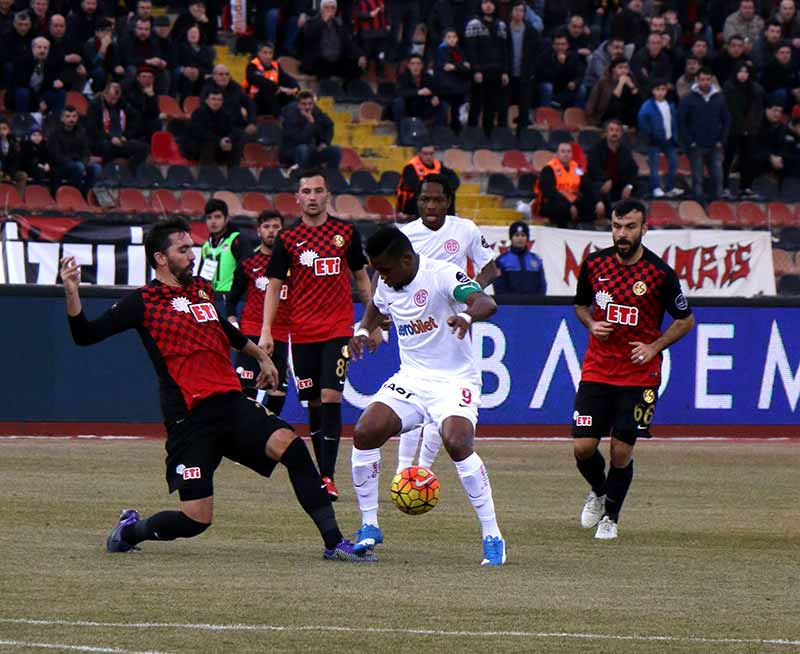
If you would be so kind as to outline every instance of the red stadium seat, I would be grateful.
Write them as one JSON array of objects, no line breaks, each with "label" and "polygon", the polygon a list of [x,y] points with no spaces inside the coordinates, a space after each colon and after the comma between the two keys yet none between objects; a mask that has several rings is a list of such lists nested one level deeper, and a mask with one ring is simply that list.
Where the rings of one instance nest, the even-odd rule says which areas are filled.
[{"label": "red stadium seat", "polygon": [[359,122],[377,122],[381,120],[383,109],[379,103],[372,101],[366,101],[359,104],[358,118]]},{"label": "red stadium seat", "polygon": [[766,225],[766,217],[764,212],[760,206],[753,202],[741,202],[736,206],[737,220],[738,224],[743,227],[762,227]]},{"label": "red stadium seat", "polygon": [[155,213],[168,215],[180,212],[180,204],[173,192],[167,189],[158,189],[151,192],[149,202],[151,211]]},{"label": "red stadium seat", "polygon": [[572,155],[573,159],[577,164],[581,168],[585,171],[587,168],[587,157],[581,145],[576,142],[571,143],[572,149]]},{"label": "red stadium seat", "polygon": [[533,173],[533,167],[531,163],[527,158],[524,153],[518,150],[508,150],[503,153],[502,162],[503,167],[515,170],[519,173]]},{"label": "red stadium seat", "polygon": [[774,270],[775,275],[793,274],[797,271],[795,262],[791,253],[784,250],[775,248],[772,251]]},{"label": "red stadium seat", "polygon": [[206,200],[201,192],[194,190],[183,190],[180,199],[180,210],[181,212],[191,216],[202,216],[204,212]]},{"label": "red stadium seat", "polygon": [[22,206],[22,200],[15,187],[9,184],[0,184],[0,211],[5,211],[8,209],[15,209]]},{"label": "red stadium seat", "polygon": [[675,209],[668,201],[656,200],[651,202],[647,220],[649,225],[656,227],[662,227],[676,225],[680,225],[681,222]]},{"label": "red stadium seat", "polygon": [[567,128],[562,118],[560,111],[551,107],[537,107],[534,116],[535,126],[544,128],[550,130],[563,129]]},{"label": "red stadium seat", "polygon": [[283,214],[284,218],[291,217],[299,217],[301,214],[301,209],[294,195],[290,193],[277,193],[274,197],[274,205],[276,210]]},{"label": "red stadium seat", "polygon": [[340,166],[340,169],[344,171],[349,171],[364,170],[365,167],[358,153],[353,149],[345,146],[342,150],[342,158]]},{"label": "red stadium seat", "polygon": [[55,201],[58,209],[67,212],[96,212],[99,208],[90,206],[84,198],[79,189],[71,186],[62,186],[57,189]]},{"label": "red stadium seat", "polygon": [[243,209],[241,201],[238,195],[230,191],[222,190],[214,192],[213,196],[214,199],[218,199],[224,201],[228,207],[229,216],[233,216],[242,215],[242,209]]},{"label": "red stadium seat", "polygon": [[564,111],[563,121],[567,128],[572,131],[579,131],[587,126],[587,117],[584,109],[577,107],[569,107]]},{"label": "red stadium seat", "polygon": [[365,208],[368,213],[380,215],[382,219],[389,220],[394,219],[395,213],[395,208],[385,196],[367,196],[365,203]]},{"label": "red stadium seat", "polygon": [[172,133],[165,131],[157,131],[152,135],[151,142],[151,158],[154,163],[162,165],[193,165],[193,163],[186,159],[181,153]]},{"label": "red stadium seat", "polygon": [[555,156],[555,153],[547,150],[537,150],[533,153],[532,160],[533,168],[535,173],[540,173],[543,167],[545,167],[550,160]]},{"label": "red stadium seat", "polygon": [[793,212],[791,207],[781,202],[770,202],[767,206],[767,219],[769,227],[777,227],[790,226],[794,225],[796,221],[793,216]]},{"label": "red stadium seat", "polygon": [[133,188],[124,188],[120,189],[118,201],[120,211],[130,213],[145,213],[149,211],[148,203],[140,190]]},{"label": "red stadium seat", "polygon": [[176,99],[171,96],[165,95],[159,95],[158,98],[159,112],[166,115],[167,119],[182,120],[186,120],[188,117],[180,107]]},{"label": "red stadium seat", "polygon": [[721,201],[714,201],[710,203],[708,210],[708,214],[710,218],[721,221],[722,224],[726,226],[733,227],[739,226],[736,212],[731,204]]},{"label": "red stadium seat", "polygon": [[70,105],[76,108],[80,116],[85,116],[88,110],[88,99],[78,91],[68,91],[66,97],[65,106]]},{"label": "red stadium seat", "polygon": [[23,203],[26,209],[31,210],[51,210],[56,208],[55,201],[46,187],[37,185],[29,185],[25,190]]},{"label": "red stadium seat", "polygon": [[251,211],[259,214],[261,211],[273,209],[272,202],[267,196],[262,193],[256,192],[248,192],[243,195],[242,202],[242,208],[246,211]]},{"label": "red stadium seat", "polygon": [[199,96],[188,96],[183,99],[182,110],[186,116],[191,116],[194,111],[200,106],[201,102]]},{"label": "red stadium seat", "polygon": [[269,154],[264,146],[258,143],[247,143],[244,147],[241,163],[242,167],[259,168],[271,167],[270,164]]}]

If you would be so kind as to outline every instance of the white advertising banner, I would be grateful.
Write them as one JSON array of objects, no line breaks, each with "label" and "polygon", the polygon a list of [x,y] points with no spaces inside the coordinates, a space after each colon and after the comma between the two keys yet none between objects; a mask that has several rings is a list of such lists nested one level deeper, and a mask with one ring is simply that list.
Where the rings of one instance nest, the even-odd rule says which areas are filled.
[{"label": "white advertising banner", "polygon": [[[643,240],[644,245],[666,261],[676,271],[686,295],[697,297],[750,297],[758,295],[775,295],[776,291],[772,252],[771,234],[767,231],[681,230],[652,230],[647,233]],[[538,226],[530,226],[531,251],[542,258],[546,278],[548,295],[567,296],[574,295],[580,264],[589,253],[612,245],[611,233],[561,229]],[[509,246],[508,228],[485,226],[480,230],[499,254]]]}]

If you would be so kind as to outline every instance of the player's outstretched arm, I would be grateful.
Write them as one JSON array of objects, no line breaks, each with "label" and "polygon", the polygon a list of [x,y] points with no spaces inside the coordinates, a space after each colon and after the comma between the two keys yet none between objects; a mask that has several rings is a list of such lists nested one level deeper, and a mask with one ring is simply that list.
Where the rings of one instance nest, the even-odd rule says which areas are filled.
[{"label": "player's outstretched arm", "polygon": [[274,348],[274,342],[271,331],[271,327],[277,313],[278,306],[280,299],[280,292],[283,280],[276,278],[269,278],[264,303],[264,308],[262,328],[258,345],[265,350],[268,355],[272,355]]},{"label": "player's outstretched arm", "polygon": [[447,321],[448,325],[459,340],[463,339],[467,333],[472,322],[483,321],[495,314],[497,310],[497,306],[493,298],[480,291],[476,291],[469,294],[464,300],[467,305],[466,311],[458,313],[449,317]]}]

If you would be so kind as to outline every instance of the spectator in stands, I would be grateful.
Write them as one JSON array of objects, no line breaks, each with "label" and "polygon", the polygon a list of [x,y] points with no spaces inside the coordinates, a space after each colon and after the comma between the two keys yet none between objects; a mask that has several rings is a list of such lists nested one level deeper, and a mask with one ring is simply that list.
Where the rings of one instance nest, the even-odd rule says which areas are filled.
[{"label": "spectator in stands", "polygon": [[715,57],[710,52],[710,47],[709,42],[703,37],[697,37],[692,44],[690,51],[690,53],[698,59],[702,66],[713,68],[715,61]]},{"label": "spectator in stands", "polygon": [[3,87],[9,89],[14,85],[15,73],[15,62],[31,53],[31,46],[34,34],[31,28],[31,20],[27,11],[20,11],[15,14],[12,29],[3,42]]},{"label": "spectator in stands", "polygon": [[64,106],[66,97],[61,76],[63,69],[63,60],[58,61],[50,55],[50,48],[49,41],[43,37],[37,37],[32,42],[31,51],[23,57],[19,58],[14,65],[14,91],[13,96],[15,111],[20,112],[40,111],[44,113],[50,111],[58,114]]},{"label": "spectator in stands", "polygon": [[712,189],[709,200],[717,200],[722,194],[722,164],[723,146],[727,139],[730,126],[730,117],[724,97],[717,85],[712,83],[713,75],[709,68],[701,68],[691,92],[682,99],[679,106],[679,136],[690,158],[692,174],[692,189],[695,197],[699,202],[704,198],[703,179],[705,165],[711,174]]},{"label": "spectator in stands", "polygon": [[52,162],[52,174],[53,194],[62,180],[66,180],[68,184],[80,189],[84,195],[88,194],[101,170],[98,164],[90,162],[89,140],[85,129],[78,122],[79,118],[77,109],[71,105],[66,105],[61,113],[61,120],[53,125],[52,130],[47,136],[48,153]]},{"label": "spectator in stands", "polygon": [[138,118],[135,111],[121,103],[122,91],[119,82],[110,81],[104,91],[92,100],[86,115],[86,128],[90,142],[90,148],[93,155],[101,157],[104,163],[120,158],[127,159],[131,169],[134,169],[146,159],[148,152],[148,145],[144,142],[136,139]]},{"label": "spectator in stands", "polygon": [[162,128],[161,116],[157,95],[154,88],[155,76],[154,70],[148,66],[142,66],[137,72],[136,79],[123,87],[123,98],[137,118],[131,131],[131,136],[136,139],[145,143],[150,143],[154,133]]},{"label": "spectator in stands", "polygon": [[739,4],[739,9],[726,18],[722,35],[725,42],[729,43],[731,38],[735,35],[740,36],[743,41],[745,52],[749,53],[762,34],[765,28],[764,20],[756,13],[754,0],[741,0]]},{"label": "spectator in stands", "polygon": [[794,103],[800,101],[800,75],[792,62],[792,49],[788,42],[784,42],[777,50],[774,56],[767,64],[763,72],[762,79],[763,87],[770,101],[770,102],[781,102],[787,112]]},{"label": "spectator in stands", "polygon": [[[414,31],[421,19],[420,4],[419,0],[390,0],[389,5],[389,20],[391,39],[393,50],[393,60],[398,61],[412,54],[412,42]],[[402,40],[400,37],[402,28]]]},{"label": "spectator in stands", "polygon": [[[663,9],[662,17],[664,18],[664,32],[670,36],[673,51],[678,55],[678,50],[683,42],[683,29],[678,19],[676,10],[674,6],[666,5]],[[681,51],[678,61],[682,61],[683,55]]]},{"label": "spectator in stands", "polygon": [[653,80],[672,80],[672,61],[663,46],[663,41],[660,34],[652,33],[647,38],[646,46],[635,53],[630,64],[631,70],[642,93],[645,97],[650,95],[650,87]]},{"label": "spectator in stands", "polygon": [[569,51],[567,38],[563,31],[559,31],[553,36],[551,49],[545,51],[540,55],[537,68],[537,77],[539,81],[539,106],[552,106],[558,108],[584,105],[586,89],[582,85],[584,70],[580,60],[576,53]]},{"label": "spectator in stands", "polygon": [[207,95],[204,101],[192,114],[187,134],[183,143],[183,150],[186,158],[199,161],[201,164],[237,166],[241,158],[242,144],[239,133],[235,130],[232,119],[223,111],[223,93],[213,88]]},{"label": "spectator in stands", "polygon": [[280,160],[288,165],[297,165],[301,170],[309,166],[324,165],[337,170],[342,156],[340,147],[332,145],[334,126],[330,118],[316,106],[313,94],[309,91],[305,90],[298,93],[297,101],[287,106],[283,112],[283,121],[279,154]]},{"label": "spectator in stands", "polygon": [[413,54],[408,60],[407,68],[397,77],[397,96],[392,103],[393,117],[399,127],[405,117],[414,117],[426,120],[434,120],[437,125],[446,125],[446,107],[440,100],[435,91],[437,84],[433,76],[424,69],[422,57]]},{"label": "spectator in stands", "polygon": [[[686,57],[684,74],[678,78],[675,87],[679,99],[685,98],[691,91],[692,87],[696,82],[698,73],[701,68],[700,62],[698,58],[691,54]],[[712,79],[712,83],[719,87],[721,86],[715,76]]]},{"label": "spectator in stands", "polygon": [[135,0],[134,10],[127,15],[124,19],[120,18],[118,22],[118,26],[119,30],[123,36],[134,31],[136,20],[141,18],[153,21],[154,17],[152,13],[152,0]]},{"label": "spectator in stands", "polygon": [[589,149],[587,156],[588,164],[584,183],[588,186],[587,193],[591,192],[596,219],[605,219],[609,216],[612,205],[622,199],[628,199],[633,194],[639,171],[630,148],[622,143],[623,125],[619,120],[613,119],[605,123],[605,137]]},{"label": "spectator in stands", "polygon": [[207,8],[204,0],[189,0],[188,11],[179,15],[172,27],[170,34],[171,39],[176,43],[184,42],[186,33],[192,25],[197,25],[200,30],[200,44],[211,46],[216,43],[216,24],[210,20],[207,14]]},{"label": "spectator in stands", "polygon": [[[432,174],[440,174],[446,177],[453,192],[453,196],[460,185],[460,181],[456,172],[444,166],[442,162],[435,158],[435,147],[431,142],[420,147],[417,154],[402,169],[400,182],[398,183],[396,208],[398,215],[398,220],[409,219],[414,219],[418,217],[417,198],[424,178]],[[454,199],[448,209],[449,214],[455,214]]]},{"label": "spectator in stands", "polygon": [[13,29],[14,13],[13,0],[0,0],[0,37],[5,37]]},{"label": "spectator in stands", "polygon": [[610,63],[615,60],[624,59],[624,43],[622,39],[616,38],[611,38],[601,43],[589,57],[586,69],[583,83],[585,88],[590,90],[594,88],[606,74]]},{"label": "spectator in stands", "polygon": [[467,23],[465,30],[464,47],[473,72],[470,96],[470,106],[468,120],[469,126],[476,126],[481,115],[484,132],[489,135],[494,126],[504,127],[507,123],[507,89],[510,79],[511,47],[507,24],[496,17],[496,6],[494,0],[481,0],[479,14]]},{"label": "spectator in stands", "polygon": [[593,88],[586,106],[587,118],[588,122],[593,125],[599,125],[612,118],[619,120],[624,124],[631,127],[636,125],[636,118],[640,100],[639,88],[630,72],[629,64],[623,57],[611,62],[603,79]]},{"label": "spectator in stands", "polygon": [[286,73],[274,58],[274,45],[268,41],[258,46],[257,55],[247,64],[242,90],[249,95],[255,104],[258,115],[266,115],[278,117],[283,108],[295,99],[300,89],[298,82],[290,75]]},{"label": "spectator in stands", "polygon": [[97,22],[102,17],[98,10],[98,0],[81,0],[79,9],[71,13],[68,18],[67,25],[67,36],[72,42],[74,48],[79,49],[95,34]]},{"label": "spectator in stands", "polygon": [[43,35],[47,34],[49,25],[49,19],[50,13],[48,9],[49,4],[48,0],[30,0],[28,8],[32,23],[32,29],[35,34],[39,35]]},{"label": "spectator in stands", "polygon": [[16,139],[11,133],[10,126],[6,118],[0,116],[0,182],[20,185],[21,180],[19,167],[20,165],[20,147]]},{"label": "spectator in stands", "polygon": [[31,183],[40,185],[49,186],[51,181],[51,161],[41,128],[36,126],[31,131],[27,138],[23,141],[21,147],[19,171],[24,177],[23,181],[19,175],[20,183]]},{"label": "spectator in stands", "polygon": [[[668,87],[665,80],[656,80],[651,89],[652,96],[642,106],[638,115],[639,136],[647,143],[648,160],[650,172],[650,193],[656,198],[665,197],[674,198],[682,196],[684,191],[676,186],[676,178],[678,163],[677,147],[680,141],[679,137],[676,105],[667,100]],[[663,151],[668,165],[665,183],[662,189],[659,171],[660,165],[660,155]]]},{"label": "spectator in stands", "polygon": [[242,87],[232,79],[227,66],[219,64],[214,67],[212,74],[212,79],[207,81],[201,93],[201,98],[203,102],[211,90],[217,90],[223,94],[223,109],[229,117],[235,129],[242,131],[246,134],[251,136],[257,133],[255,105],[249,96],[243,92]]},{"label": "spectator in stands", "polygon": [[530,109],[533,101],[532,95],[535,88],[536,66],[542,45],[539,33],[529,24],[524,20],[526,6],[523,0],[515,0],[511,13],[509,28],[511,47],[510,80],[510,104],[519,106],[517,133],[520,134],[528,129]]},{"label": "spectator in stands", "polygon": [[726,83],[723,90],[731,118],[731,126],[726,144],[723,165],[723,197],[728,200],[733,198],[729,185],[731,168],[736,158],[740,175],[739,190],[739,198],[751,200],[758,196],[752,191],[752,185],[757,173],[756,158],[753,154],[760,148],[758,138],[764,114],[764,104],[765,96],[763,88],[751,77],[752,71],[748,63],[741,63],[735,73]]},{"label": "spectator in stands", "polygon": [[295,56],[295,43],[300,32],[304,27],[313,10],[311,0],[266,0],[264,3],[266,12],[264,20],[266,33],[266,40],[276,45],[278,52]]},{"label": "spectator in stands", "polygon": [[177,82],[177,95],[182,99],[188,96],[198,96],[207,78],[211,76],[216,54],[214,47],[200,44],[200,30],[197,25],[193,25],[185,32],[185,41],[180,44],[178,52],[178,66],[176,70]]},{"label": "spectator in stands", "polygon": [[167,95],[170,87],[170,76],[167,70],[168,63],[163,57],[161,50],[155,40],[151,27],[151,21],[144,19],[137,19],[135,25],[134,32],[126,37],[121,44],[121,64],[126,68],[126,79],[132,80],[141,66],[145,65],[149,66],[156,72],[155,87],[159,95]]},{"label": "spectator in stands", "polygon": [[751,53],[751,57],[755,66],[757,76],[761,75],[768,62],[771,61],[778,49],[783,43],[781,35],[781,25],[776,21],[771,21],[767,25],[763,34],[756,43]]},{"label": "spectator in stands", "polygon": [[66,20],[62,14],[55,14],[50,17],[46,39],[50,42],[50,55],[55,59],[63,62],[61,78],[67,91],[72,90],[83,91],[87,78],[87,71],[84,65],[80,48],[75,51],[73,42],[66,37]]},{"label": "spectator in stands", "polygon": [[85,43],[83,51],[83,59],[88,69],[88,76],[91,81],[92,91],[98,92],[105,87],[107,80],[111,78],[118,80],[123,78],[125,70],[121,63],[119,46],[114,33],[112,21],[102,18],[97,22],[95,36]]},{"label": "spectator in stands", "polygon": [[781,35],[783,39],[794,41],[792,45],[796,48],[800,47],[800,17],[797,13],[794,0],[781,0],[777,10],[772,18],[777,21],[781,26]]},{"label": "spectator in stands", "polygon": [[[155,43],[161,52],[161,57],[166,63],[166,71],[173,71],[178,65],[178,42],[174,41],[171,35],[170,20],[168,16],[157,16],[152,20],[153,28],[153,38]],[[203,43],[203,47],[212,47]]]},{"label": "spectator in stands", "polygon": [[433,44],[441,42],[447,29],[455,29],[462,43],[465,35],[465,27],[469,21],[475,14],[475,7],[473,2],[445,0],[436,0],[430,10],[427,21],[429,36]]},{"label": "spectator in stands", "polygon": [[336,17],[337,5],[336,0],[321,0],[319,15],[306,20],[303,30],[304,42],[304,54],[301,67],[303,71],[324,78],[335,76],[349,80],[360,76],[367,66],[367,59],[358,47],[352,42],[350,26],[345,27],[340,19]]},{"label": "spectator in stands", "polygon": [[443,42],[439,45],[435,53],[434,78],[437,83],[440,100],[450,109],[450,127],[457,134],[461,132],[460,111],[470,87],[471,71],[471,64],[466,59],[458,44],[458,32],[452,28],[445,31]]},{"label": "spectator in stands", "polygon": [[496,265],[498,276],[493,282],[495,294],[516,294],[545,295],[547,288],[542,259],[529,250],[530,233],[528,225],[523,221],[515,221],[509,229],[510,248],[496,259]]},{"label": "spectator in stands", "polygon": [[584,18],[578,13],[574,13],[569,18],[567,25],[567,37],[570,50],[578,55],[585,66],[592,53],[591,44],[591,30],[585,23]]},{"label": "spectator in stands", "polygon": [[612,22],[611,32],[612,36],[623,39],[626,45],[626,55],[629,59],[633,52],[642,47],[645,43],[646,38],[649,32],[649,26],[642,14],[643,0],[629,0],[626,6],[615,15]]},{"label": "spectator in stands", "polygon": [[365,54],[368,60],[377,62],[376,72],[380,75],[383,71],[383,64],[391,54],[390,45],[390,34],[387,13],[384,0],[357,0],[355,4],[355,10],[354,31],[357,44]]},{"label": "spectator in stands", "polygon": [[[778,181],[778,187],[782,187],[784,177],[788,174],[797,174],[800,161],[800,153],[798,153],[798,138],[795,130],[790,130],[784,123],[783,107],[780,103],[768,101],[766,103],[765,119],[763,123],[759,138],[759,147],[754,154],[756,158],[754,163],[759,171],[770,172]],[[797,120],[798,116],[795,112],[792,120]]]},{"label": "spectator in stands", "polygon": [[559,143],[555,156],[543,168],[535,184],[532,214],[549,218],[553,225],[564,228],[585,220],[592,214],[591,201],[591,193],[587,191],[583,172],[573,158],[572,144],[569,140]]},{"label": "spectator in stands", "polygon": [[750,63],[750,59],[746,51],[744,39],[739,35],[733,35],[728,39],[724,51],[716,58],[713,68],[716,78],[725,85],[735,71],[738,71],[741,65]]}]

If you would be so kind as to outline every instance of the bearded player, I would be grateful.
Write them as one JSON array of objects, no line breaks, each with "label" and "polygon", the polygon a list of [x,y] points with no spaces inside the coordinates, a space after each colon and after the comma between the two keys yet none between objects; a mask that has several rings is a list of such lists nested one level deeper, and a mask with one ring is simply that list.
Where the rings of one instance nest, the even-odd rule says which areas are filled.
[{"label": "bearded player", "polygon": [[393,435],[426,423],[434,425],[455,465],[459,477],[480,521],[483,541],[483,565],[500,566],[506,561],[506,545],[497,524],[489,477],[482,460],[474,450],[474,439],[480,399],[481,377],[476,367],[468,334],[471,322],[487,319],[497,311],[494,300],[482,292],[479,285],[453,264],[428,258],[415,252],[407,236],[396,228],[383,228],[367,240],[366,250],[371,264],[380,277],[361,324],[349,344],[354,361],[367,349],[374,349],[368,335],[387,316],[391,317],[398,337],[401,369],[383,384],[361,416],[355,428],[352,455],[352,479],[362,516],[362,525],[355,538],[354,551],[362,555],[384,541],[378,522],[378,485],[380,469],[380,447]]},{"label": "bearded player", "polygon": [[[661,352],[687,334],[694,326],[694,319],[675,272],[660,258],[641,244],[647,231],[645,206],[641,201],[629,199],[616,203],[611,216],[613,247],[590,254],[581,265],[575,299],[576,316],[589,332],[589,346],[583,362],[581,379],[575,401],[573,419],[574,456],[579,470],[591,488],[581,515],[583,528],[597,527],[595,538],[603,540],[617,539],[619,516],[634,474],[633,451],[638,437],[649,438],[661,377]],[[601,439],[610,434],[610,466],[606,474],[605,461],[598,448]],[[661,327],[665,311],[674,319],[663,334]]]}]

